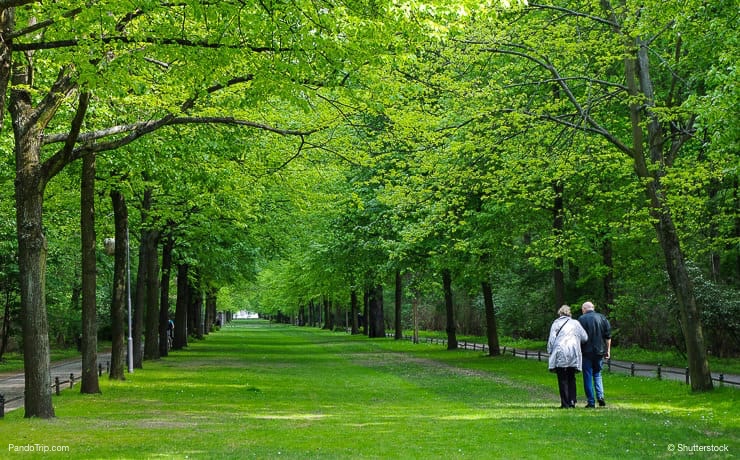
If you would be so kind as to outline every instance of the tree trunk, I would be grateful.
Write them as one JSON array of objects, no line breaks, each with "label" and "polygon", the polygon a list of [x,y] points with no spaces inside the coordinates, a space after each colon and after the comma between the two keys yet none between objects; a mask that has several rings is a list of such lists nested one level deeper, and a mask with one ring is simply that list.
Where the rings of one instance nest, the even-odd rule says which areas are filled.
[{"label": "tree trunk", "polygon": [[91,394],[100,393],[97,369],[97,316],[96,293],[96,244],[95,221],[95,157],[93,153],[83,158],[81,186],[81,228],[82,288],[82,367],[80,391],[84,394]]},{"label": "tree trunk", "polygon": [[418,296],[415,292],[412,299],[413,330],[413,343],[418,344],[419,342],[419,328],[418,313],[418,309],[419,301]]},{"label": "tree trunk", "polygon": [[358,304],[358,298],[356,290],[353,288],[350,294],[351,306],[350,304],[351,312],[351,334],[355,335],[359,334],[358,319],[358,313],[359,315],[358,309],[359,305]]},{"label": "tree trunk", "polygon": [[6,287],[4,290],[5,296],[3,320],[2,328],[0,330],[0,361],[2,361],[5,353],[7,349],[7,345],[10,333],[10,321],[11,299],[10,301],[11,294],[11,290],[10,283],[7,283]]},{"label": "tree trunk", "polygon": [[177,278],[177,290],[173,349],[180,350],[188,345],[188,336],[187,332],[188,322],[188,310],[190,301],[189,296],[188,274],[189,270],[188,264],[179,264]]},{"label": "tree trunk", "polygon": [[159,353],[159,332],[160,328],[159,319],[160,314],[159,299],[160,295],[159,288],[159,262],[158,253],[159,231],[151,229],[146,232],[146,238],[142,243],[146,249],[147,255],[145,260],[147,265],[145,282],[146,286],[146,319],[144,353],[144,359],[149,360],[155,360],[160,358]]},{"label": "tree trunk", "polygon": [[159,327],[159,351],[160,357],[164,357],[168,356],[168,326],[170,318],[169,315],[169,294],[170,278],[172,263],[172,254],[174,243],[172,232],[168,231],[163,239],[162,254],[160,294]]},{"label": "tree trunk", "polygon": [[604,299],[604,303],[603,314],[609,316],[615,299],[615,295],[613,285],[613,258],[612,243],[609,238],[605,238],[603,242],[602,251],[602,260],[604,265],[607,269],[603,279]]},{"label": "tree trunk", "polygon": [[487,338],[489,350],[489,356],[496,356],[500,355],[500,347],[498,339],[497,324],[494,306],[491,284],[485,280],[482,284],[482,289],[485,308],[486,323],[487,329]]},{"label": "tree trunk", "polygon": [[[633,157],[636,174],[644,181],[657,236],[664,255],[668,274],[679,308],[681,325],[686,345],[691,386],[693,391],[711,390],[713,386],[705,347],[701,317],[696,302],[693,283],[689,275],[675,225],[673,221],[668,200],[663,191],[662,178],[666,175],[663,150],[667,144],[662,128],[655,114],[638,102],[633,102],[630,106],[630,113],[634,152]],[[637,39],[633,46],[637,49],[637,57],[625,59],[625,75],[629,93],[635,100],[645,98],[649,106],[654,100],[654,96],[650,74],[647,43]],[[648,113],[647,120],[643,119],[643,112]],[[647,140],[643,131],[646,125]]]},{"label": "tree trunk", "polygon": [[369,316],[368,320],[369,326],[369,331],[368,336],[371,338],[376,338],[385,337],[384,309],[383,302],[383,286],[379,284],[370,290],[369,305]]},{"label": "tree trunk", "polygon": [[402,278],[400,270],[396,270],[395,277],[395,311],[394,330],[395,328],[394,339],[399,340],[403,338],[402,321],[402,305],[403,287]]},{"label": "tree trunk", "polygon": [[325,321],[324,325],[322,329],[333,330],[334,326],[334,317],[331,311],[331,307],[330,302],[327,296],[323,296],[322,301],[323,309],[324,313]]},{"label": "tree trunk", "polygon": [[42,227],[43,187],[32,170],[18,170],[16,184],[18,255],[21,295],[21,308],[25,386],[25,417],[51,418],[55,416],[51,398],[50,356],[45,297],[45,273],[47,249],[46,239]]},{"label": "tree trunk", "polygon": [[126,281],[127,272],[128,224],[128,213],[124,195],[119,191],[113,189],[110,193],[113,208],[115,231],[115,253],[113,283],[113,291],[110,311],[111,317],[112,339],[111,358],[109,378],[115,380],[125,380],[124,368],[125,352],[125,312],[128,297]]},{"label": "tree trunk", "polygon": [[146,308],[146,278],[147,262],[146,260],[148,253],[146,249],[146,231],[142,230],[140,234],[138,265],[137,272],[132,331],[133,331],[133,360],[134,368],[142,368],[143,364],[143,342],[142,344],[144,329],[144,315]]},{"label": "tree trunk", "polygon": [[458,348],[458,344],[456,336],[456,329],[452,288],[451,272],[446,268],[442,273],[443,279],[443,285],[444,297],[446,312],[446,330],[448,339],[447,350],[453,350]]},{"label": "tree trunk", "polygon": [[217,298],[216,294],[217,292],[215,288],[209,287],[206,292],[206,299],[205,301],[206,311],[204,333],[207,334],[213,330],[214,324],[216,319],[217,309]]},{"label": "tree trunk", "polygon": [[[561,241],[564,227],[564,209],[563,200],[564,186],[562,181],[554,181],[552,185],[555,196],[553,210],[553,231],[556,241]],[[562,256],[557,256],[554,261],[553,278],[554,285],[555,311],[565,304],[564,260]],[[559,247],[555,249],[559,253],[563,248]],[[555,243],[560,246],[560,243]]]},{"label": "tree trunk", "polygon": [[[40,143],[44,129],[31,122],[32,111],[30,95],[26,91],[12,89],[11,94],[10,110],[13,117],[13,125],[15,136],[16,173],[15,186],[17,238],[18,242],[18,253],[25,383],[25,417],[51,418],[55,415],[51,397],[50,353],[45,293],[47,242],[43,229],[43,196],[48,179],[40,162]],[[4,20],[7,9],[3,13]]]},{"label": "tree trunk", "polygon": [[369,324],[370,318],[370,308],[371,288],[367,287],[364,291],[363,296],[363,334],[370,337],[370,328]]},{"label": "tree trunk", "polygon": [[188,279],[188,293],[190,302],[190,306],[188,314],[188,319],[193,319],[189,323],[189,333],[198,339],[203,339],[202,324],[203,296],[200,287],[200,277],[196,275],[196,279]]}]

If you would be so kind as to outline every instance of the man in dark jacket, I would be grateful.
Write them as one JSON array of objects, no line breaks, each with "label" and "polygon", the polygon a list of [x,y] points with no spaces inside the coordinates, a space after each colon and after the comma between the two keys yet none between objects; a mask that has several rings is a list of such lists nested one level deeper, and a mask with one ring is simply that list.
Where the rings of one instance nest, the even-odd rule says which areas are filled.
[{"label": "man in dark jacket", "polygon": [[582,344],[582,353],[583,359],[582,368],[585,394],[587,399],[587,408],[594,408],[597,400],[600,406],[605,406],[603,383],[601,373],[603,358],[610,359],[611,335],[611,326],[605,316],[594,311],[595,307],[592,302],[585,302],[582,306],[582,315],[579,321],[588,334],[588,340]]}]

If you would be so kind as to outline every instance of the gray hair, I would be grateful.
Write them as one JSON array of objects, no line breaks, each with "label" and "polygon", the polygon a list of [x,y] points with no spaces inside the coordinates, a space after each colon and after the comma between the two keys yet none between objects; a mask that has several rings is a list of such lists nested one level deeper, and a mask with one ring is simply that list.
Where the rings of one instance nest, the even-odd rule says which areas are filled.
[{"label": "gray hair", "polygon": [[571,317],[571,310],[569,306],[568,305],[564,305],[559,308],[558,313],[560,317],[565,316]]},{"label": "gray hair", "polygon": [[583,311],[594,311],[595,308],[593,303],[589,301],[583,303],[582,308]]}]

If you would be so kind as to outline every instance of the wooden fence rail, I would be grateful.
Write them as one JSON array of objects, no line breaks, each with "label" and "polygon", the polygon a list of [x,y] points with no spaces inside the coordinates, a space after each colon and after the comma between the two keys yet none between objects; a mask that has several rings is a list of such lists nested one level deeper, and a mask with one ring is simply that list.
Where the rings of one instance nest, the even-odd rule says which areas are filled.
[{"label": "wooden fence rail", "polygon": [[[70,373],[67,380],[61,380],[59,376],[56,376],[50,385],[57,397],[61,395],[61,390],[68,385],[68,388],[73,388],[76,383],[81,381],[81,374],[77,375]],[[23,400],[24,396],[20,395],[6,400],[4,394],[0,394],[0,418],[4,418],[5,412],[5,405],[16,401]],[[102,363],[98,363],[98,375],[99,377],[103,375],[103,367]],[[106,362],[105,370],[107,374],[110,369],[110,362]]]},{"label": "wooden fence rail", "polygon": [[[664,368],[661,363],[656,366],[643,364],[637,365],[633,363],[626,365],[610,360],[605,360],[606,368],[610,373],[613,367],[619,369],[627,370],[630,376],[643,375],[654,376],[659,379],[663,378],[665,374],[671,374],[684,376],[684,380],[687,385],[690,384],[689,369],[679,370],[668,368]],[[522,357],[525,359],[536,359],[539,361],[549,359],[549,354],[542,351],[523,350],[514,348],[509,348],[505,346],[500,350],[501,354],[505,354],[509,352],[514,356]],[[464,341],[458,343],[458,348],[468,350],[488,352],[489,348],[487,344],[483,344]],[[713,381],[718,382],[721,386],[725,384],[740,386],[740,381],[727,380],[722,372],[718,377],[712,377]],[[419,338],[419,342],[424,343],[447,345],[447,339],[427,337],[423,338]],[[403,340],[413,341],[413,337],[409,336],[402,336]],[[388,332],[387,337],[393,338],[394,334]]]}]

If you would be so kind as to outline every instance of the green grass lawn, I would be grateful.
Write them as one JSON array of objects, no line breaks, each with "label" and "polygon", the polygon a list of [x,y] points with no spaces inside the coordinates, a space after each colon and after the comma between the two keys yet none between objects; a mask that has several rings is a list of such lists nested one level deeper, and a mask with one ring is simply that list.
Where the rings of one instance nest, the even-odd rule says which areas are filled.
[{"label": "green grass lawn", "polygon": [[447,351],[439,346],[339,334],[314,329],[253,323],[236,323],[158,362],[147,362],[123,383],[101,379],[102,395],[82,395],[73,389],[54,397],[57,418],[50,420],[24,419],[22,410],[11,411],[0,423],[0,458],[32,457],[13,450],[17,446],[68,446],[69,452],[42,456],[86,458],[157,458],[200,459],[223,458],[297,459],[316,458],[480,459],[495,458],[661,458],[687,455],[705,445],[729,452],[694,452],[697,458],[731,458],[740,454],[740,389],[721,388],[706,394],[691,394],[683,383],[606,374],[607,408],[589,409],[560,410],[555,376],[547,372],[545,363],[506,356],[493,358],[471,351]]}]

